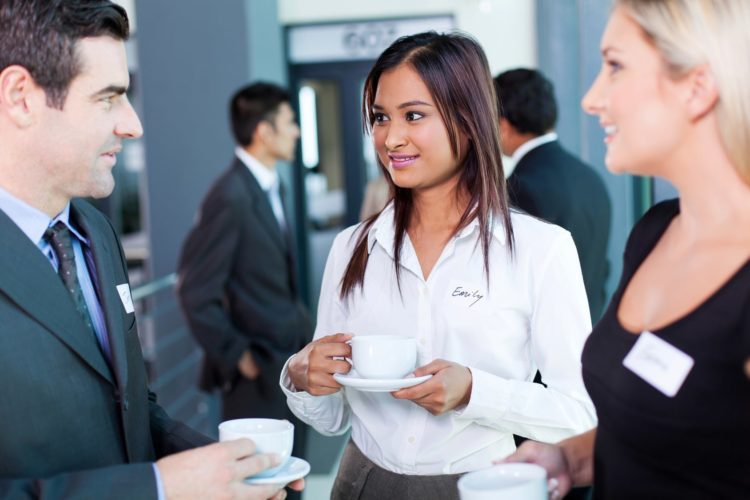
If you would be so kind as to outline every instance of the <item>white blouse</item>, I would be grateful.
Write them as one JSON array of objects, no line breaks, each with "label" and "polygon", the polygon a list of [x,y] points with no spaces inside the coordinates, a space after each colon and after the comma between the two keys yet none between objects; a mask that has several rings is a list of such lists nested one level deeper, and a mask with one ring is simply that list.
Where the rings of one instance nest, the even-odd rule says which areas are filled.
[{"label": "white blouse", "polygon": [[[520,213],[512,213],[516,253],[509,254],[502,223],[494,225],[489,260],[489,286],[486,279],[476,220],[448,243],[426,281],[409,238],[405,236],[401,260],[401,294],[397,286],[393,263],[393,205],[385,209],[368,233],[369,259],[362,288],[343,301],[339,298],[340,283],[356,242],[358,224],[343,231],[335,239],[326,265],[320,297],[315,339],[340,331],[357,335],[394,334],[417,337],[419,367],[439,357],[469,367],[473,377],[469,404],[437,417],[411,401],[397,400],[388,393],[362,392],[349,388],[324,397],[296,391],[285,367],[279,380],[292,412],[323,435],[339,435],[352,428],[352,438],[361,451],[380,467],[397,473],[426,475],[460,473],[485,467],[515,450],[513,433],[549,443],[589,430],[596,424],[594,408],[582,383],[580,358],[584,342],[592,327],[577,253],[571,235],[561,228]],[[532,382],[538,368],[548,388]]]}]

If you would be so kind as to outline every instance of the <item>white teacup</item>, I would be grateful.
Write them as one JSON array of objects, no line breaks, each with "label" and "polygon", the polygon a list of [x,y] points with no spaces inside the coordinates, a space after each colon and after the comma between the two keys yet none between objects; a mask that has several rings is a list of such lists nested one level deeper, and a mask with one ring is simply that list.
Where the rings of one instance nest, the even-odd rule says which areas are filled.
[{"label": "white teacup", "polygon": [[461,500],[547,500],[548,496],[546,470],[540,466],[534,464],[520,463],[507,463],[493,466],[489,468],[468,473],[460,478],[458,482],[458,487]]},{"label": "white teacup", "polygon": [[226,441],[247,438],[252,440],[256,446],[256,453],[274,453],[280,456],[281,462],[279,466],[263,471],[252,477],[269,477],[274,475],[280,470],[291,455],[294,437],[294,425],[286,420],[255,418],[228,420],[219,424],[219,441]]},{"label": "white teacup", "polygon": [[365,378],[374,379],[400,379],[412,372],[416,368],[417,351],[416,338],[394,335],[362,335],[351,338],[352,356],[353,367],[357,374]]}]

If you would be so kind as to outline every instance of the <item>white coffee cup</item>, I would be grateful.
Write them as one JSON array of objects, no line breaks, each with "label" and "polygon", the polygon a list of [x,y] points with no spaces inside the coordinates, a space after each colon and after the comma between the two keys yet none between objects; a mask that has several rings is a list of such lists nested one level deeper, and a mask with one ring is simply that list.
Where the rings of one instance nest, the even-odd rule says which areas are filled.
[{"label": "white coffee cup", "polygon": [[522,463],[508,463],[493,466],[489,468],[468,473],[461,477],[458,482],[458,487],[461,500],[547,500],[548,496],[546,470],[542,467],[534,464]]},{"label": "white coffee cup", "polygon": [[375,379],[400,379],[412,372],[416,366],[417,353],[416,338],[394,335],[360,335],[352,338],[351,342],[353,367],[357,374],[364,378]]},{"label": "white coffee cup", "polygon": [[247,418],[225,421],[219,424],[219,441],[226,441],[247,438],[252,440],[256,446],[256,453],[274,453],[280,456],[281,461],[279,466],[263,471],[252,477],[269,477],[274,475],[280,470],[291,455],[294,437],[294,425],[286,420],[255,418]]}]

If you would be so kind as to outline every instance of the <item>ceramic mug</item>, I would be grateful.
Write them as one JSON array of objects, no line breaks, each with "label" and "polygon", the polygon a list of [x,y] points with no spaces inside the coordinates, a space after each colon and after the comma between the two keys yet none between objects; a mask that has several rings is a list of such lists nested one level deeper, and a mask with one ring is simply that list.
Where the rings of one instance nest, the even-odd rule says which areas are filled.
[{"label": "ceramic mug", "polygon": [[417,352],[416,338],[394,335],[359,335],[351,339],[352,356],[351,361],[354,369],[359,376],[370,379],[400,379],[411,373],[416,368]]},{"label": "ceramic mug", "polygon": [[466,474],[459,479],[458,487],[461,500],[548,500],[546,469],[534,464],[522,463],[504,463]]},{"label": "ceramic mug", "polygon": [[252,477],[269,477],[275,475],[284,465],[291,455],[294,437],[294,425],[286,420],[255,418],[247,418],[225,421],[219,424],[219,441],[226,441],[244,438],[252,439],[256,446],[256,453],[274,453],[280,456],[281,461],[279,466],[262,471]]}]

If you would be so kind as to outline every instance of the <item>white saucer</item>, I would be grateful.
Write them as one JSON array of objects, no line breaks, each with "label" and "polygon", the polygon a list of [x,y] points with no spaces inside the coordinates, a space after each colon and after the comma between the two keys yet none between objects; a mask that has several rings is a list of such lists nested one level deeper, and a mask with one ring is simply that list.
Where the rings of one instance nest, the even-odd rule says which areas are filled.
[{"label": "white saucer", "polygon": [[310,464],[306,461],[302,459],[294,457],[290,457],[279,471],[275,475],[268,477],[260,477],[262,478],[251,477],[244,480],[245,484],[258,485],[285,485],[291,482],[304,477],[310,472]]},{"label": "white saucer", "polygon": [[361,378],[353,369],[347,374],[334,374],[333,377],[340,385],[367,392],[391,392],[417,385],[431,378],[432,374],[419,377],[409,377],[398,379],[381,379]]}]

